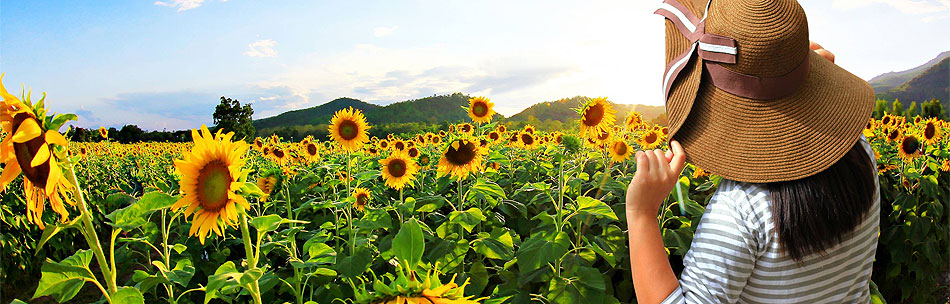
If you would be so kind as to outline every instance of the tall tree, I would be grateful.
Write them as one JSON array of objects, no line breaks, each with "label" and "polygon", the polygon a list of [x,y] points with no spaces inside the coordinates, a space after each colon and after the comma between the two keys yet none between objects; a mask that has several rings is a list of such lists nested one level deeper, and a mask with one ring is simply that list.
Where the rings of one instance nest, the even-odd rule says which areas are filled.
[{"label": "tall tree", "polygon": [[252,124],[252,116],[254,112],[250,104],[241,105],[237,99],[233,99],[222,96],[219,105],[216,106],[213,116],[216,130],[222,130],[225,132],[235,132],[234,138],[237,140],[243,139],[247,140],[253,137],[255,133],[255,129]]}]

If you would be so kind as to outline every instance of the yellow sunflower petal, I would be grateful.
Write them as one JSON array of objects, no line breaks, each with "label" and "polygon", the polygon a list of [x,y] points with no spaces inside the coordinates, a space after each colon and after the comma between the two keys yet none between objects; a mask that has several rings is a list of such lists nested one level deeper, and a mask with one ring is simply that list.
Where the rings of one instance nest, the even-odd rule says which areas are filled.
[{"label": "yellow sunflower petal", "polygon": [[18,176],[22,171],[17,161],[7,162],[3,170],[2,174],[0,174],[0,191],[4,190],[6,186]]},{"label": "yellow sunflower petal", "polygon": [[35,119],[25,119],[14,132],[12,139],[15,143],[23,143],[33,139],[39,136],[43,133],[41,128]]},{"label": "yellow sunflower petal", "polygon": [[43,143],[38,150],[34,156],[30,164],[31,167],[36,167],[44,163],[50,159],[50,150],[48,144]]},{"label": "yellow sunflower petal", "polygon": [[68,145],[68,142],[62,134],[56,131],[52,130],[47,130],[46,135],[46,141],[49,143],[56,144],[65,147]]}]

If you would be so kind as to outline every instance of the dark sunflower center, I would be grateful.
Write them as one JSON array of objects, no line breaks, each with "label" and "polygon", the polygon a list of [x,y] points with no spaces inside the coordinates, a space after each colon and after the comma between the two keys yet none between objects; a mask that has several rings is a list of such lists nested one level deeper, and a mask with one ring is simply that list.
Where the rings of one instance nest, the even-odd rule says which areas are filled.
[{"label": "dark sunflower center", "polygon": [[886,125],[890,123],[890,117],[884,117],[882,120],[882,124],[885,124]]},{"label": "dark sunflower center", "polygon": [[905,138],[904,139],[901,143],[901,147],[902,151],[906,154],[913,154],[920,149],[920,144],[918,140],[914,137],[910,136]]},{"label": "dark sunflower center", "polygon": [[[27,179],[37,187],[45,188],[49,175],[50,167],[49,160],[36,167],[30,167],[32,160],[45,142],[45,133],[41,133],[39,136],[23,143],[13,143],[14,151],[15,156],[20,167]],[[17,130],[22,123],[28,119],[36,119],[25,113],[20,113],[15,115],[12,121],[12,130]]]},{"label": "dark sunflower center", "polygon": [[215,160],[208,163],[201,169],[197,179],[197,200],[202,209],[213,212],[219,210],[225,206],[228,201],[228,190],[232,181],[232,177],[225,163],[219,160]]},{"label": "dark sunflower center", "polygon": [[427,156],[422,156],[419,158],[419,162],[423,165],[428,165],[430,158]]},{"label": "dark sunflower center", "polygon": [[467,124],[466,124],[462,126],[462,130],[467,133],[472,131],[472,126]]},{"label": "dark sunflower center", "polygon": [[275,148],[272,152],[275,157],[279,158],[283,158],[285,155],[285,154],[281,149]]},{"label": "dark sunflower center", "polygon": [[403,150],[405,148],[405,144],[402,142],[396,142],[394,145],[395,148],[399,150]]},{"label": "dark sunflower center", "polygon": [[365,206],[367,204],[368,200],[368,195],[364,193],[358,193],[356,196],[356,201],[357,205],[361,206]]},{"label": "dark sunflower center", "polygon": [[934,124],[929,122],[925,125],[924,131],[924,135],[926,139],[933,139],[936,134],[936,128]]},{"label": "dark sunflower center", "polygon": [[647,134],[647,135],[644,139],[645,142],[649,144],[650,144],[654,143],[657,139],[657,134],[653,132],[651,132]]},{"label": "dark sunflower center", "polygon": [[896,140],[899,135],[899,134],[898,130],[894,129],[896,130],[891,131],[888,136],[890,140]]},{"label": "dark sunflower center", "polygon": [[307,153],[311,156],[315,156],[317,153],[317,147],[313,144],[308,144],[307,147]]},{"label": "dark sunflower center", "polygon": [[615,153],[619,155],[625,155],[627,152],[627,148],[626,144],[622,143],[623,142],[619,142],[614,145],[614,147]]},{"label": "dark sunflower center", "polygon": [[591,127],[599,125],[604,117],[605,111],[604,106],[600,104],[596,104],[589,107],[584,113],[583,122],[586,126]]},{"label": "dark sunflower center", "polygon": [[872,127],[872,123],[870,122],[868,122],[865,129],[870,130]]},{"label": "dark sunflower center", "polygon": [[499,139],[499,135],[500,134],[493,132],[489,134],[489,138],[494,141],[494,140],[498,140]]},{"label": "dark sunflower center", "polygon": [[386,148],[388,147],[388,143],[384,141],[383,141],[379,143],[379,146],[382,148]]},{"label": "dark sunflower center", "polygon": [[409,149],[407,153],[409,157],[416,157],[419,155],[419,151],[417,148],[413,147],[414,148]]},{"label": "dark sunflower center", "polygon": [[357,137],[359,133],[359,127],[355,121],[349,120],[343,120],[340,124],[338,131],[340,137],[344,140],[351,140]]},{"label": "dark sunflower center", "polygon": [[392,176],[397,178],[402,177],[406,174],[406,162],[401,159],[394,159],[389,162],[387,167],[388,171]]},{"label": "dark sunflower center", "polygon": [[504,126],[499,126],[498,130],[501,134],[502,133],[506,132],[506,127]]},{"label": "dark sunflower center", "polygon": [[531,145],[533,144],[535,140],[534,140],[533,136],[532,136],[528,134],[522,134],[521,137],[521,141],[526,145]]},{"label": "dark sunflower center", "polygon": [[598,135],[598,139],[602,141],[606,140],[609,136],[609,133],[605,132],[601,132],[599,136]]},{"label": "dark sunflower center", "polygon": [[476,148],[474,144],[469,143],[460,142],[459,148],[456,149],[450,146],[445,152],[445,156],[448,161],[454,165],[459,166],[466,165],[472,162],[476,155]]},{"label": "dark sunflower center", "polygon": [[472,109],[473,114],[478,117],[483,117],[487,115],[488,109],[487,105],[485,103],[481,102],[477,102],[473,104]]}]

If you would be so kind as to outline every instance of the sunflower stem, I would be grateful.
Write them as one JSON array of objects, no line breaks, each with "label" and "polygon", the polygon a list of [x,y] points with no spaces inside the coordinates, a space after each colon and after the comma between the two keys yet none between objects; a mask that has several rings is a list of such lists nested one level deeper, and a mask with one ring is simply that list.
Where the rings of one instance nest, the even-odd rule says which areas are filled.
[{"label": "sunflower stem", "polygon": [[[247,269],[250,270],[256,269],[257,262],[255,254],[252,247],[247,221],[247,214],[241,213],[240,220],[242,236],[247,258]],[[250,285],[249,292],[253,297],[255,304],[262,304],[258,281],[255,279]]]},{"label": "sunflower stem", "polygon": [[[113,294],[117,292],[117,287],[115,281],[115,276],[111,269],[101,246],[92,221],[92,217],[89,211],[81,189],[76,177],[74,168],[74,164],[70,163],[66,169],[68,172],[67,177],[73,189],[73,193],[76,199],[80,210],[82,221],[82,225],[80,230],[86,238],[87,242],[97,259],[99,266],[108,287],[109,293]],[[110,296],[106,294],[107,299]]]}]

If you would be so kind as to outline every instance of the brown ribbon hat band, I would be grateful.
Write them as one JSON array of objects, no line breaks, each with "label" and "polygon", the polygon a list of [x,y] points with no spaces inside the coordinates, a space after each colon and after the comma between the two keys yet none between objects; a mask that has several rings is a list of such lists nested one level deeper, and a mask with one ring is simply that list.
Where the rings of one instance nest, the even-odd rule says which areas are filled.
[{"label": "brown ribbon hat band", "polygon": [[762,77],[744,74],[724,68],[718,63],[735,64],[738,48],[734,38],[705,32],[705,21],[709,5],[712,1],[707,2],[707,8],[702,19],[698,18],[676,0],[665,0],[655,13],[669,19],[676,27],[692,44],[691,49],[674,59],[666,68],[663,79],[664,95],[668,99],[671,86],[694,53],[698,53],[699,58],[703,61],[705,72],[714,86],[732,94],[743,97],[764,100],[780,98],[791,94],[801,86],[808,74],[808,60],[802,60],[798,67],[787,74],[775,77]]}]

